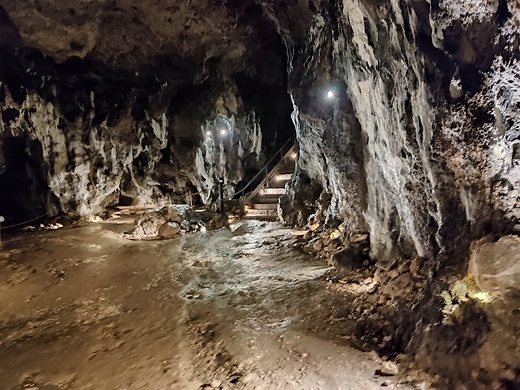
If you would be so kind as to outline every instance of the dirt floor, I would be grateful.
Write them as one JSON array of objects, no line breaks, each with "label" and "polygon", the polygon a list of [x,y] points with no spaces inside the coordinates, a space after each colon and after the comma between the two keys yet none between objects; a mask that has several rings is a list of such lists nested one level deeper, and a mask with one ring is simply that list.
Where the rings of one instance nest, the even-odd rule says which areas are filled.
[{"label": "dirt floor", "polygon": [[347,346],[351,325],[342,310],[346,292],[327,280],[328,267],[326,263],[298,252],[293,248],[299,232],[288,230],[275,223],[248,221],[210,233],[189,234],[175,240],[155,241],[128,241],[120,234],[129,228],[125,225],[93,224],[83,227],[20,234],[7,239],[0,254],[0,390],[109,389],[379,389],[413,389],[402,377],[374,375],[381,367],[381,361],[375,353],[364,353]]}]

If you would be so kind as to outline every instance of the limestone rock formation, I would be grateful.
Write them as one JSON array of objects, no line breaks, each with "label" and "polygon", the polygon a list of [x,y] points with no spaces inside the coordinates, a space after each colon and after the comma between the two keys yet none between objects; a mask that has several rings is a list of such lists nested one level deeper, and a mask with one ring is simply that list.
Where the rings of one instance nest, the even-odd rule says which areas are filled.
[{"label": "limestone rock formation", "polygon": [[[443,341],[445,329],[430,333],[426,322],[440,323],[436,309],[440,276],[466,268],[471,242],[489,235],[497,237],[520,233],[520,4],[518,0],[290,0],[159,0],[152,2],[129,0],[91,1],[72,0],[3,0],[0,14],[0,211],[10,222],[27,220],[45,213],[77,216],[101,213],[109,205],[159,204],[165,201],[209,204],[218,198],[218,179],[225,177],[224,196],[230,199],[290,137],[297,138],[298,166],[279,205],[280,215],[288,225],[319,224],[324,230],[342,227],[342,238],[370,233],[355,252],[364,265],[369,247],[370,262],[388,270],[395,263],[411,262],[411,275],[416,274],[413,259],[421,259],[421,288],[425,299],[406,320],[407,329],[399,332],[401,350],[412,350],[414,343],[429,337]],[[480,338],[488,327],[477,309],[474,331]],[[413,288],[408,276],[389,286],[394,291]],[[463,362],[472,363],[472,350]]]},{"label": "limestone rock formation", "polygon": [[[517,194],[519,185],[515,153],[518,123],[517,104],[519,97],[520,69],[518,61],[518,37],[519,15],[517,3],[500,1],[434,2],[383,2],[344,0],[329,3],[330,7],[318,8],[314,2],[294,4],[283,10],[280,2],[269,8],[269,14],[284,37],[288,52],[289,89],[294,99],[294,120],[300,148],[299,173],[295,175],[289,197],[283,204],[293,204],[299,187],[309,188],[301,178],[306,177],[332,195],[328,215],[329,220],[340,219],[353,231],[367,228],[370,232],[372,257],[384,261],[400,256],[440,257],[450,261],[465,259],[471,239],[492,232],[512,231],[518,220]],[[303,31],[295,26],[303,13],[308,24]],[[284,219],[291,221],[291,207],[285,208]],[[327,90],[334,91],[334,99],[327,100]]]},{"label": "limestone rock formation", "polygon": [[[12,190],[2,192],[1,207],[10,222],[37,216],[47,211],[52,215],[62,212],[75,216],[100,213],[109,205],[131,205],[156,204],[165,199],[189,203],[209,203],[218,197],[218,179],[225,177],[225,197],[231,197],[242,180],[257,172],[265,162],[266,152],[272,152],[291,136],[290,99],[286,92],[284,75],[283,47],[274,27],[266,30],[260,22],[252,26],[245,22],[250,12],[258,12],[254,6],[246,12],[240,7],[233,13],[217,2],[208,5],[204,2],[179,2],[175,6],[163,1],[154,8],[139,2],[84,3],[48,1],[34,6],[21,2],[5,2],[0,19],[3,36],[0,64],[0,132],[2,172],[12,172],[4,177],[3,187]],[[18,152],[28,162],[16,161],[8,151],[10,142],[18,142]],[[9,176],[26,176],[26,184],[15,186]],[[262,36],[257,36],[257,29],[262,29]]]}]

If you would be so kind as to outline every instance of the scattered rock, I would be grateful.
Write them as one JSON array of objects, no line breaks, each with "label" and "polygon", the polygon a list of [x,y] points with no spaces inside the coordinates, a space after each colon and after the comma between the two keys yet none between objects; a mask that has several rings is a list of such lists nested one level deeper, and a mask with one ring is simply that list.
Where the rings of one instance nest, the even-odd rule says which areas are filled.
[{"label": "scattered rock", "polygon": [[331,244],[327,245],[327,246],[323,248],[323,251],[327,253],[331,253],[335,251],[336,250],[336,246],[334,244]]},{"label": "scattered rock", "polygon": [[397,289],[403,290],[411,284],[412,282],[410,275],[411,274],[406,273],[397,277],[396,279],[391,282]]},{"label": "scattered rock", "polygon": [[399,374],[399,370],[397,365],[393,362],[389,361],[386,361],[382,363],[381,367],[378,371],[378,375],[389,376],[394,376]]},{"label": "scattered rock", "polygon": [[137,221],[136,226],[133,230],[125,235],[128,238],[135,240],[150,240],[162,238],[172,238],[176,237],[182,232],[186,232],[194,230],[188,219],[189,214],[188,212],[189,206],[179,205],[169,205],[159,209],[155,209],[147,212]]},{"label": "scattered rock", "polygon": [[410,266],[409,262],[405,262],[401,264],[400,264],[397,269],[399,273],[403,274],[404,273],[409,272],[410,268]]},{"label": "scattered rock", "polygon": [[358,234],[352,237],[351,242],[354,243],[359,243],[367,240],[368,238],[368,233],[363,233],[365,234]]},{"label": "scattered rock", "polygon": [[323,241],[321,240],[317,240],[313,245],[313,247],[314,251],[319,252],[323,247]]},{"label": "scattered rock", "polygon": [[173,222],[180,223],[183,221],[176,210],[172,207],[168,206],[161,208],[157,213],[158,216],[163,218],[165,221],[169,222]]}]

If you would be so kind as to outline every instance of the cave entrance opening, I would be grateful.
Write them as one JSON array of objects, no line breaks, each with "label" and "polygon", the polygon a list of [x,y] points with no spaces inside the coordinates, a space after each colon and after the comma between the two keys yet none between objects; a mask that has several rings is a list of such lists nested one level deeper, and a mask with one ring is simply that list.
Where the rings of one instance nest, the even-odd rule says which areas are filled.
[{"label": "cave entrance opening", "polygon": [[11,137],[4,140],[2,144],[3,162],[0,172],[0,215],[4,216],[7,224],[20,223],[40,217],[47,213],[48,201],[50,190],[43,176],[43,163],[42,148],[39,141],[32,141],[23,137]]}]

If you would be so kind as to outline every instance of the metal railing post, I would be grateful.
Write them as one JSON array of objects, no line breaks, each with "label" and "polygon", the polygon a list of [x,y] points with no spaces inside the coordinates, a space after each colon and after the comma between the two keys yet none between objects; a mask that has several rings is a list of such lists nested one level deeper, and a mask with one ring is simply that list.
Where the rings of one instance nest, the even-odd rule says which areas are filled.
[{"label": "metal railing post", "polygon": [[220,204],[220,212],[223,213],[224,213],[224,203],[223,192],[224,178],[221,177],[219,181],[219,186]]}]

